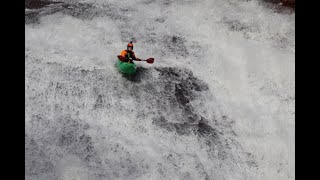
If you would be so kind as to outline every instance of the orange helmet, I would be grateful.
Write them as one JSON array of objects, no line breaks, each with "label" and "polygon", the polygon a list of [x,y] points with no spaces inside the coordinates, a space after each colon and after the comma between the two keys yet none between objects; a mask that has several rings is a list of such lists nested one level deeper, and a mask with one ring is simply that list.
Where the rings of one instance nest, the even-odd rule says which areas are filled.
[{"label": "orange helmet", "polygon": [[133,51],[133,44],[131,40],[130,42],[127,46],[128,47],[126,48],[131,47]]}]

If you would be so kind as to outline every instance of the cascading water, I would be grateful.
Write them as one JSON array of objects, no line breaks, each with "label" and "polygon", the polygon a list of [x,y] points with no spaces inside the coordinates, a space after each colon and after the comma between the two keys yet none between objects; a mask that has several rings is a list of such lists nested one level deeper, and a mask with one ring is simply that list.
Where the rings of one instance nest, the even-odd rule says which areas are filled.
[{"label": "cascading water", "polygon": [[[26,116],[25,153],[25,179],[229,179],[295,179],[295,117],[295,14],[284,11],[280,13],[263,5],[262,1],[226,0],[160,0],[107,0],[65,0],[54,3],[50,2],[33,9],[25,9],[25,112]],[[115,65],[117,56],[131,39],[135,44],[134,51],[140,59],[155,58],[155,63],[137,62],[138,70],[136,76],[128,78],[119,73]]]}]

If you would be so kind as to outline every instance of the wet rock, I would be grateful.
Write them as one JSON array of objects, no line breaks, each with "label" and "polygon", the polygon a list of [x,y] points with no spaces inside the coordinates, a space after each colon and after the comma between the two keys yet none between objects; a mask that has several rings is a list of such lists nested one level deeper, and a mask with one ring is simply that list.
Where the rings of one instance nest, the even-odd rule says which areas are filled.
[{"label": "wet rock", "polygon": [[188,94],[187,94],[188,92],[181,88],[181,86],[176,84],[175,87],[175,96],[179,104],[181,104],[183,107],[186,106],[187,103],[189,103]]},{"label": "wet rock", "polygon": [[295,0],[282,0],[280,1],[284,4],[283,5],[288,7],[295,8]]},{"label": "wet rock", "polygon": [[58,2],[54,2],[47,0],[25,0],[25,8],[30,9],[36,9],[41,8],[50,4],[60,3]]},{"label": "wet rock", "polygon": [[265,2],[270,3],[281,6],[282,7],[288,8],[294,11],[295,9],[295,0],[264,0]]},{"label": "wet rock", "polygon": [[[113,20],[118,21],[124,21],[124,22],[128,21],[125,13],[123,13],[124,9],[120,9],[109,4],[105,4],[102,8],[98,8],[91,4],[84,3],[78,2],[80,3],[72,4],[59,2],[55,2],[44,0],[26,0],[25,3],[25,8],[30,9],[40,9],[36,11],[25,11],[25,23],[27,24],[34,23],[38,23],[39,16],[42,16],[57,13],[55,12],[60,12],[63,14],[69,15],[76,18],[84,20],[91,20],[96,17],[101,16],[106,16]],[[58,5],[45,7],[51,4],[56,4]],[[121,32],[125,34],[129,34],[131,33],[125,32]],[[122,37],[126,38],[127,41],[127,37]]]}]

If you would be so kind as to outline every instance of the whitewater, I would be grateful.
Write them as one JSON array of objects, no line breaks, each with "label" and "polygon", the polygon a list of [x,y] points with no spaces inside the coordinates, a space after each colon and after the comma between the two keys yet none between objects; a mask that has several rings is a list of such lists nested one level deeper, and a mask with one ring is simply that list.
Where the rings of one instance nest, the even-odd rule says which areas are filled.
[{"label": "whitewater", "polygon": [[[25,9],[25,179],[35,180],[42,179],[78,179],[83,180],[128,179],[259,180],[295,180],[295,13],[284,10],[280,12],[258,0],[112,0],[63,0],[37,9]],[[130,79],[122,75],[115,66],[118,54],[126,48],[128,41],[133,41],[135,55],[143,60],[153,56],[155,63],[136,62],[138,69],[136,76]]]}]

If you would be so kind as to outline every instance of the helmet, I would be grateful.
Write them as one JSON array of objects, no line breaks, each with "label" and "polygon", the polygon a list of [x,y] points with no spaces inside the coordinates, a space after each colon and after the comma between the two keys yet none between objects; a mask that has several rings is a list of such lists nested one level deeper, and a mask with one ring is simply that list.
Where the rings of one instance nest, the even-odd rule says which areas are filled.
[{"label": "helmet", "polygon": [[127,46],[128,47],[126,48],[131,47],[133,51],[133,42],[131,40],[130,42]]}]

